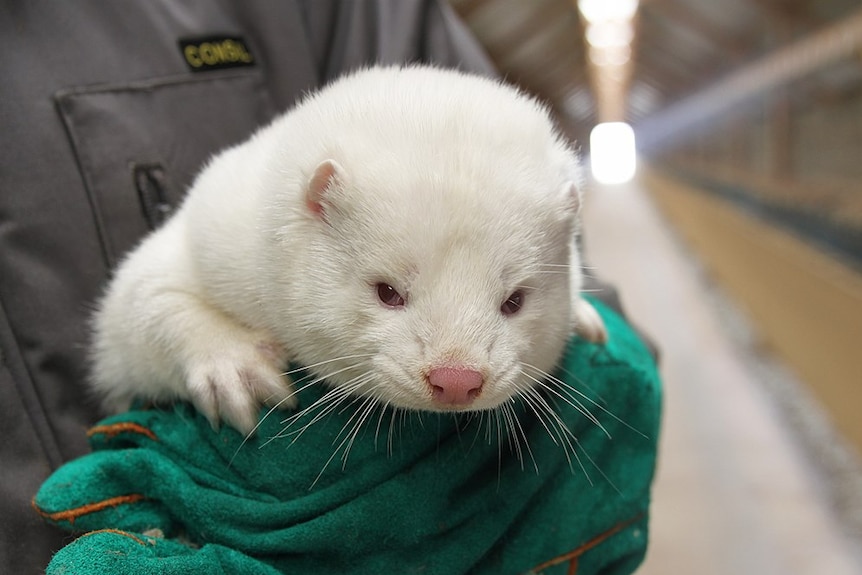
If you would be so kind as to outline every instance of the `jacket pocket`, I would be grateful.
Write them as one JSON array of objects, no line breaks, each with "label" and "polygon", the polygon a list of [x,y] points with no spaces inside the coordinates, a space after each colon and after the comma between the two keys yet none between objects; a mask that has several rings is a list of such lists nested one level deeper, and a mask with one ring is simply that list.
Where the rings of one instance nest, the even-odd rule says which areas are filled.
[{"label": "jacket pocket", "polygon": [[175,77],[130,83],[68,89],[57,92],[55,99],[76,157],[99,232],[106,263],[111,267],[150,230],[158,226],[178,206],[191,183],[209,157],[225,147],[241,142],[276,114],[259,72],[209,74],[205,78]]}]

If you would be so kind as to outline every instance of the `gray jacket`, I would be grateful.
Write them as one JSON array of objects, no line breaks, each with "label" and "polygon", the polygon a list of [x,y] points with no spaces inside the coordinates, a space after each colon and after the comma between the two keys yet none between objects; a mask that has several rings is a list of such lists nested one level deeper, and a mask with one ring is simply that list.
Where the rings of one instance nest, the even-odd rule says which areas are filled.
[{"label": "gray jacket", "polygon": [[88,311],[117,260],[176,205],[201,164],[215,151],[241,140],[276,113],[289,107],[300,95],[348,69],[371,62],[424,61],[490,73],[488,60],[445,3],[432,0],[184,0],[106,1],[0,0],[0,250],[0,573],[37,573],[68,537],[45,526],[29,504],[42,480],[61,463],[87,451],[85,430],[102,415],[85,386]]}]

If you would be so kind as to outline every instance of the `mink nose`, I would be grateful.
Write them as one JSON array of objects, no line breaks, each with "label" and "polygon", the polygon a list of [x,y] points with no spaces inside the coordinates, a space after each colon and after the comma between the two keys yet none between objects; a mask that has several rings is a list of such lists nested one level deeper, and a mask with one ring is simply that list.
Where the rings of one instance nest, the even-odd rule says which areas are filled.
[{"label": "mink nose", "polygon": [[432,391],[433,400],[439,404],[456,407],[469,405],[480,394],[484,379],[481,373],[472,369],[457,367],[439,367],[431,370],[428,374],[427,379]]}]

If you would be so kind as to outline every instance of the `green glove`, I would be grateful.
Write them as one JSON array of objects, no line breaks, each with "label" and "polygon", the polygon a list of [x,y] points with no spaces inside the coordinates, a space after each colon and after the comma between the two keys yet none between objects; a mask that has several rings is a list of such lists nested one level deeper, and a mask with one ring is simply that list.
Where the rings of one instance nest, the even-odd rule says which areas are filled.
[{"label": "green glove", "polygon": [[609,329],[610,343],[600,346],[572,339],[558,374],[574,391],[541,394],[571,433],[561,431],[551,416],[524,405],[515,408],[517,423],[494,417],[383,411],[370,412],[354,435],[363,412],[362,399],[324,414],[312,405],[328,391],[321,385],[301,391],[297,418],[283,412],[270,413],[248,442],[232,428],[215,431],[189,405],[180,404],[168,410],[131,411],[105,420],[89,432],[93,453],[62,466],[46,481],[32,503],[44,518],[68,530],[87,533],[57,553],[46,572],[104,575],[123,572],[143,575],[173,573],[277,574],[413,573],[450,575],[464,573],[537,573],[620,574],[633,572],[645,554],[650,487],[654,470],[660,413],[660,381],[648,350],[624,321],[599,302],[594,302]]}]

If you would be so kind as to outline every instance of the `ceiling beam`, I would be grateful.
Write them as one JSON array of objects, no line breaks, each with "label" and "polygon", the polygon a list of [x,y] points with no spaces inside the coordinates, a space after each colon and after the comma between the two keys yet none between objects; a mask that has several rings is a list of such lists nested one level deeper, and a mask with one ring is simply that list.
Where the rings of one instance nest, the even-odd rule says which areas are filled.
[{"label": "ceiling beam", "polygon": [[[554,25],[563,20],[567,20],[571,23],[573,32],[577,23],[577,18],[566,2],[552,2],[543,7],[536,6],[529,16],[521,21],[518,26],[513,27],[501,34],[495,34],[486,38],[485,45],[487,52],[495,59],[504,59],[524,44],[531,41],[540,36],[548,34],[550,30],[554,29]],[[581,44],[573,40],[573,45],[578,46]]]},{"label": "ceiling beam", "polygon": [[699,124],[712,120],[733,108],[752,100],[767,91],[787,84],[843,58],[850,57],[862,48],[862,9],[858,9],[837,22],[787,46],[776,50],[684,100],[674,104],[641,122],[636,127],[639,143],[646,149],[668,144],[683,137],[686,132]]},{"label": "ceiling beam", "polygon": [[697,14],[689,2],[681,2],[677,0],[665,0],[661,3],[653,3],[647,10],[661,13],[661,17],[674,23],[675,26],[680,26],[688,29],[700,37],[707,43],[711,45],[713,51],[737,63],[743,60],[750,51],[749,46],[735,38],[723,32],[708,24],[701,14]]}]

